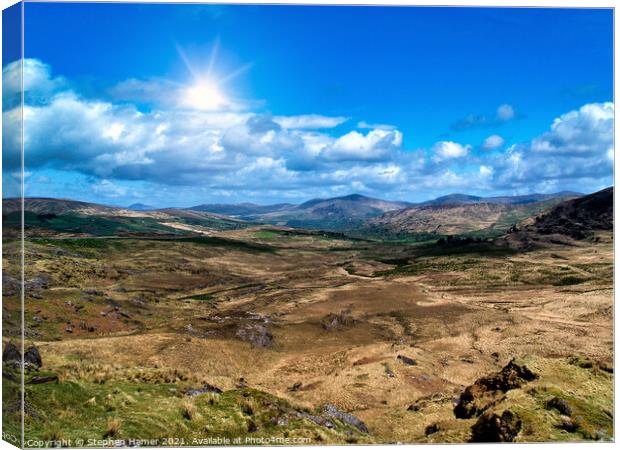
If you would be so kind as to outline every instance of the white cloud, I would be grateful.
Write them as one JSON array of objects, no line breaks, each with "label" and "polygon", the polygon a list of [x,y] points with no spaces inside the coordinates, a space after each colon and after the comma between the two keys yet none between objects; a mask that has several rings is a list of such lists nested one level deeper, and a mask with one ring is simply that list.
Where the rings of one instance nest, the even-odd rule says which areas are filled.
[{"label": "white cloud", "polygon": [[[152,183],[160,196],[181,192],[194,193],[235,192],[244,197],[307,197],[360,190],[380,196],[405,198],[422,190],[453,189],[468,191],[483,189],[529,189],[585,183],[600,185],[611,177],[613,149],[613,103],[589,104],[558,117],[547,132],[529,142],[513,146],[502,152],[475,154],[470,146],[451,141],[439,141],[431,149],[403,150],[403,134],[394,127],[360,122],[356,131],[340,132],[333,128],[345,122],[346,118],[316,115],[280,116],[238,111],[212,112],[161,107],[143,113],[133,103],[85,99],[58,78],[52,78],[51,69],[40,62],[29,65],[32,75],[31,92],[47,93],[32,98],[25,109],[26,164],[29,171],[48,169],[82,174],[97,195],[119,198],[129,195],[131,182]],[[3,110],[3,145],[14,145],[18,140],[19,128],[5,126],[19,113],[18,109]],[[501,137],[494,135],[486,138],[483,148],[499,148]],[[5,159],[7,172],[15,169],[20,160]]]},{"label": "white cloud", "polygon": [[503,104],[498,107],[496,114],[497,114],[497,118],[502,121],[507,121],[513,119],[515,116],[515,112],[513,106],[512,106],[508,104]]},{"label": "white cloud", "polygon": [[278,123],[282,128],[291,129],[318,129],[333,128],[347,121],[349,119],[345,117],[332,117],[313,114],[308,115],[288,116],[278,116],[273,118],[274,122]]},{"label": "white cloud", "polygon": [[491,135],[485,139],[481,147],[485,150],[489,150],[496,149],[504,145],[504,140],[501,136],[497,135]]},{"label": "white cloud", "polygon": [[531,145],[532,151],[541,153],[578,155],[583,154],[597,154],[613,147],[613,134],[614,106],[612,102],[600,103],[587,104],[577,110],[566,113],[555,119],[551,127],[550,131],[533,140]]},{"label": "white cloud", "polygon": [[468,145],[462,145],[458,143],[451,141],[441,141],[434,144],[432,149],[435,155],[435,160],[438,161],[449,159],[465,157],[469,152],[472,146]]},{"label": "white cloud", "polygon": [[530,188],[551,189],[552,186],[571,185],[577,190],[587,190],[586,186],[594,184],[598,185],[611,184],[613,161],[609,157],[613,150],[613,128],[614,108],[613,103],[594,103],[585,105],[578,109],[564,114],[554,120],[549,131],[527,143],[513,146],[504,154],[492,160],[496,171],[496,185],[501,187]]},{"label": "white cloud", "polygon": [[362,129],[376,129],[387,130],[387,131],[391,130],[395,130],[397,127],[393,125],[385,124],[381,124],[369,123],[365,121],[359,121],[357,124],[357,128]]},{"label": "white cloud", "polygon": [[485,165],[481,165],[479,169],[479,174],[483,177],[488,177],[492,175],[494,171],[493,168]]},{"label": "white cloud", "polygon": [[385,159],[392,152],[399,149],[402,144],[402,134],[396,130],[389,131],[376,129],[370,131],[365,135],[356,131],[352,131],[338,138],[329,146],[322,151],[321,155],[328,160],[335,161],[376,161]]}]

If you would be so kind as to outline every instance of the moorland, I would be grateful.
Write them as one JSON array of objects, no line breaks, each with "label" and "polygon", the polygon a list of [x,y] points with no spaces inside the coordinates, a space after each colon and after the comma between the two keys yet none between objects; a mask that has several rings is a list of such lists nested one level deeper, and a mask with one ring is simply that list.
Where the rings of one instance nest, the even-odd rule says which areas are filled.
[{"label": "moorland", "polygon": [[[243,443],[317,444],[500,441],[613,440],[613,187],[590,195],[567,192],[550,195],[484,198],[456,194],[420,204],[379,200],[358,195],[310,201],[300,205],[202,205],[192,208],[113,207],[62,199],[26,198],[24,203],[25,401],[26,438],[50,441],[66,439],[112,440],[127,444],[133,439],[154,439],[158,445],[202,445],[207,438],[241,438]],[[3,200],[3,377],[5,430],[19,434],[20,414],[17,364],[20,355],[21,199]]]}]

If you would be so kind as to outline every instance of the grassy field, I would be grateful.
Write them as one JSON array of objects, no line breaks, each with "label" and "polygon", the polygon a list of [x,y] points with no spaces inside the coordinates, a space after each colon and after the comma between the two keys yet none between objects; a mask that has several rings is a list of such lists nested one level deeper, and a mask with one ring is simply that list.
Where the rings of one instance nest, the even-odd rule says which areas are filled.
[{"label": "grassy field", "polygon": [[[478,378],[496,372],[516,357],[539,377],[496,398],[489,412],[513,411],[523,422],[516,441],[607,440],[613,436],[612,313],[613,263],[611,233],[570,246],[549,246],[521,253],[480,241],[441,246],[431,242],[374,242],[327,234],[258,226],[220,231],[207,236],[143,238],[45,237],[26,240],[26,345],[37,345],[44,365],[26,378],[53,376],[55,381],[26,385],[26,435],[35,439],[125,440],[178,438],[178,445],[199,445],[204,438],[276,439],[275,443],[324,443],[468,442],[476,419],[457,419],[453,412],[455,398]],[[19,297],[15,293],[4,297],[4,330],[18,330]],[[5,277],[19,278],[17,241],[4,240]],[[5,426],[10,430],[17,420],[15,386],[5,379]],[[574,428],[562,427],[562,416],[547,403],[556,396],[570,403]],[[326,403],[359,419],[368,427],[366,432],[326,412]],[[209,383],[224,392],[190,396],[185,393]],[[408,366],[400,356],[411,358],[416,364]]]}]

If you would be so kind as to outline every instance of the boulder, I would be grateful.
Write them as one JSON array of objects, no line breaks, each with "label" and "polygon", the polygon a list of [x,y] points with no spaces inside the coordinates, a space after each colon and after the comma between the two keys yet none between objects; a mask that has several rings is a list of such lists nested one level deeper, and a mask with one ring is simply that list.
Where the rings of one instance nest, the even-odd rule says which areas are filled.
[{"label": "boulder", "polygon": [[321,326],[327,331],[332,331],[345,326],[355,325],[355,320],[352,315],[351,310],[347,309],[337,314],[331,313],[324,317],[321,321]]},{"label": "boulder", "polygon": [[302,383],[300,382],[295,382],[288,390],[291,392],[296,392],[300,390],[302,386]]},{"label": "boulder", "polygon": [[340,411],[332,404],[327,404],[323,406],[323,410],[327,415],[344,423],[352,426],[356,428],[360,431],[364,433],[368,433],[368,429],[366,425],[359,419],[352,414]]},{"label": "boulder", "polygon": [[264,326],[260,324],[251,324],[239,329],[235,335],[240,339],[250,343],[255,347],[268,348],[274,346],[274,338],[271,332]]},{"label": "boulder", "polygon": [[50,282],[49,276],[45,275],[39,275],[25,281],[24,284],[24,289],[27,291],[34,289],[48,289]]},{"label": "boulder", "polygon": [[572,416],[572,410],[569,404],[566,400],[556,397],[555,397],[546,402],[546,409],[555,409],[565,416]]},{"label": "boulder", "polygon": [[484,413],[472,427],[471,442],[513,442],[522,428],[522,422],[516,414],[509,410],[505,410],[500,417],[494,413],[488,412]]},{"label": "boulder", "polygon": [[560,422],[558,426],[560,428],[568,432],[573,432],[577,430],[579,426],[577,422],[572,418],[568,416],[564,415],[560,415]]},{"label": "boulder", "polygon": [[58,376],[54,375],[49,375],[51,376],[36,376],[32,377],[28,382],[27,380],[27,384],[40,384],[52,382],[58,382],[59,380]]},{"label": "boulder", "polygon": [[426,436],[428,436],[432,434],[437,433],[440,429],[439,425],[436,423],[432,423],[434,424],[431,424],[426,427],[424,432]]},{"label": "boulder", "polygon": [[42,360],[38,348],[34,346],[30,346],[24,353],[24,364],[26,369],[36,370],[40,369],[42,365]]},{"label": "boulder", "polygon": [[195,389],[191,389],[186,392],[186,395],[191,396],[195,396],[207,393],[210,393],[221,394],[223,391],[217,387],[212,385],[206,382],[202,388]]},{"label": "boulder", "polygon": [[397,358],[399,360],[404,364],[414,366],[412,365],[417,365],[417,361],[409,357],[402,355],[398,355]]},{"label": "boulder", "polygon": [[2,296],[10,296],[19,294],[21,291],[21,281],[7,274],[2,273]]},{"label": "boulder", "polygon": [[309,414],[305,412],[298,412],[297,415],[301,418],[303,418],[309,420],[318,425],[330,429],[334,429],[335,425],[330,421],[322,417],[314,415]]},{"label": "boulder", "polygon": [[478,416],[495,404],[492,399],[497,392],[505,393],[509,390],[521,387],[525,383],[535,380],[538,376],[532,372],[524,365],[516,364],[513,358],[501,371],[494,374],[480,378],[472,385],[467,387],[464,392],[460,395],[458,402],[454,409],[454,413],[457,418],[466,419]]},{"label": "boulder", "polygon": [[13,343],[9,341],[6,345],[3,351],[2,359],[4,363],[14,363],[21,364],[22,357],[20,352],[17,347]]}]

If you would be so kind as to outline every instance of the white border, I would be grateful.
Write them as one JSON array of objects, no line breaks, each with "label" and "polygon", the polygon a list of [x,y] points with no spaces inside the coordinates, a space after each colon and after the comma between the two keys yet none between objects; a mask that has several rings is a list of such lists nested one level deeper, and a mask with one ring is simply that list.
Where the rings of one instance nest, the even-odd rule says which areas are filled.
[{"label": "white border", "polygon": [[[617,51],[620,41],[615,14],[616,0],[545,0],[538,2],[534,0],[526,1],[494,0],[451,0],[447,1],[435,0],[418,1],[414,0],[365,1],[361,0],[314,0],[310,1],[290,0],[271,0],[267,2],[259,2],[255,0],[229,0],[209,1],[187,0],[134,0],[130,1],[118,0],[93,1],[69,0],[56,1],[38,0],[26,0],[26,2],[71,3],[182,3],[191,4],[272,4],[303,5],[349,5],[372,6],[434,6],[447,7],[454,6],[477,7],[529,7],[584,8],[614,8],[614,105],[617,86],[618,65]],[[564,450],[567,446],[578,450],[588,448],[593,445],[597,448],[608,450],[615,447],[615,443],[596,443],[592,442],[574,443],[560,443],[468,444],[408,444],[400,446],[407,449],[420,448],[425,449],[447,445],[455,449],[479,450],[493,448],[504,448],[511,445],[518,445],[522,450],[542,446],[550,450]],[[615,305],[619,294],[614,290],[614,367],[618,368],[618,357],[615,344],[615,332],[620,322],[615,313]],[[616,194],[614,200],[614,237],[620,215],[620,200]],[[329,449],[343,448],[355,446],[299,446],[291,447],[279,446],[275,448],[308,449],[324,448]],[[620,268],[616,262],[617,242],[614,238],[614,285],[620,274]],[[614,373],[614,411],[616,411],[618,390],[620,382]],[[5,9],[19,2],[15,0],[0,0],[0,9]],[[385,450],[393,450],[394,445],[373,445],[372,449]],[[4,441],[0,441],[0,450],[18,448]],[[617,413],[614,417],[614,438],[620,429]],[[615,169],[614,160],[614,186],[618,185],[620,175]],[[614,123],[614,149],[618,122]],[[0,20],[0,49],[2,42],[2,25]],[[161,446],[152,450],[162,450]],[[247,448],[266,448],[264,447],[243,447]],[[0,223],[0,235],[3,229]]]}]

